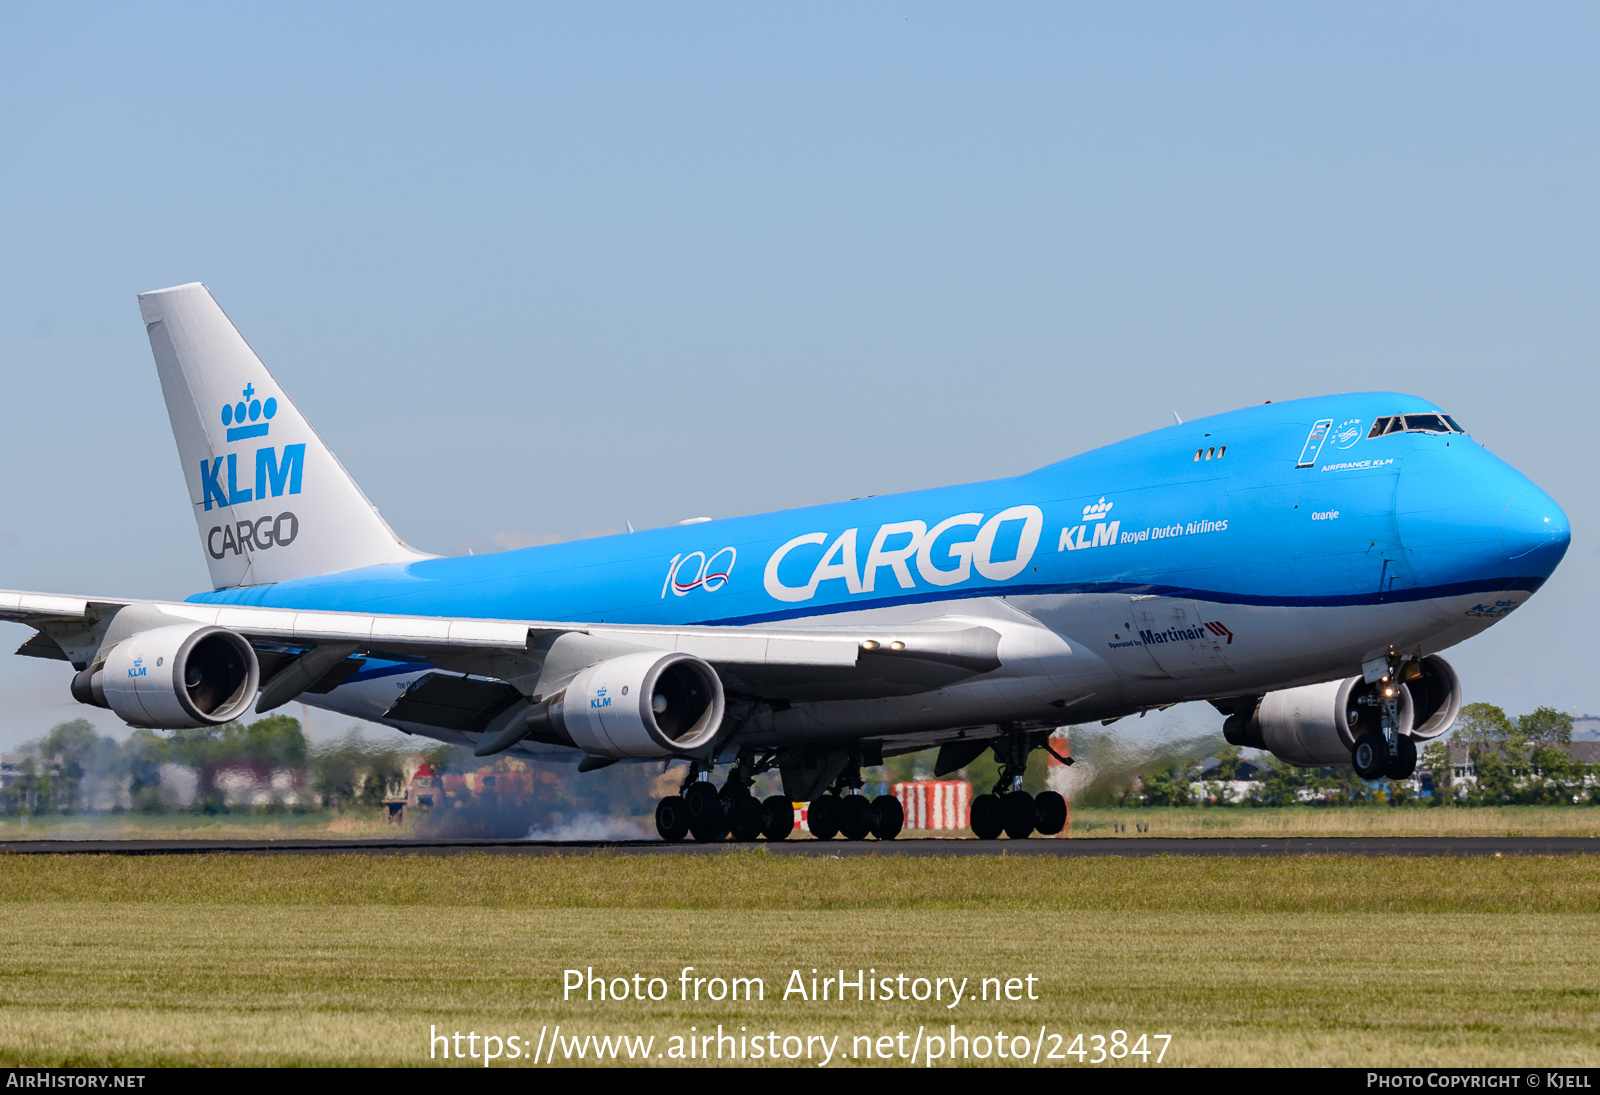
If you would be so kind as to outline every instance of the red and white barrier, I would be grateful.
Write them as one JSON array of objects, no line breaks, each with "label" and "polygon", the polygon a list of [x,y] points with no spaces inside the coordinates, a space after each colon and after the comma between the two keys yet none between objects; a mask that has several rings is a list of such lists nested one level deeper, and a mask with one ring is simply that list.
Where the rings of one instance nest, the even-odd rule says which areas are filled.
[{"label": "red and white barrier", "polygon": [[964,781],[914,781],[894,784],[892,790],[904,809],[905,829],[944,830],[967,829],[970,824],[971,785]]}]

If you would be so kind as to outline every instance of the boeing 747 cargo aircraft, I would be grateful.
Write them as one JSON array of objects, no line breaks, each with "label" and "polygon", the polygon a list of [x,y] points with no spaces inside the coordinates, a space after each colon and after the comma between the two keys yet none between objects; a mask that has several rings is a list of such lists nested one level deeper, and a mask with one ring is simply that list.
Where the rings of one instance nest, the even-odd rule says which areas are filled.
[{"label": "boeing 747 cargo aircraft", "polygon": [[[656,818],[663,840],[784,839],[793,829],[791,800],[809,802],[814,836],[893,839],[904,821],[895,798],[863,796],[861,769],[894,754],[937,746],[941,774],[994,750],[1001,783],[972,802],[971,827],[980,838],[1060,832],[1067,812],[1060,795],[1022,792],[1021,771],[1055,728],[1201,699],[1224,714],[1226,739],[1308,766],[1352,764],[1364,778],[1409,776],[1421,742],[1447,731],[1461,707],[1461,683],[1440,652],[1512,615],[1554,571],[1569,545],[1569,521],[1549,497],[1424,398],[1390,392],[1335,395],[1258,406],[1163,428],[1011,478],[470,557],[433,557],[406,546],[388,526],[201,283],[139,296],[213,588],[178,602],[0,592],[0,616],[37,630],[18,652],[72,664],[71,694],[136,726],[170,730],[219,724],[295,700],[472,748],[482,757],[511,749],[587,771],[620,761],[684,761],[682,791],[661,801]],[[753,778],[776,768],[786,793],[756,801]]]}]

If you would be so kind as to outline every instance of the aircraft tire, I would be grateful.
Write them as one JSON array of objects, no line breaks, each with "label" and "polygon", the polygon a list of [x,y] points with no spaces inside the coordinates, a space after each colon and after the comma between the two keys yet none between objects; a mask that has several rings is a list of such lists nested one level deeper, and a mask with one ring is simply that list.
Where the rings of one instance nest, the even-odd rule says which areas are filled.
[{"label": "aircraft tire", "polygon": [[1352,753],[1352,763],[1357,775],[1366,780],[1375,780],[1383,777],[1388,764],[1388,750],[1382,734],[1376,731],[1367,731],[1356,740]]},{"label": "aircraft tire", "polygon": [[870,800],[860,794],[852,794],[842,798],[839,825],[840,831],[846,840],[857,841],[866,839],[871,833],[874,819]]},{"label": "aircraft tire", "polygon": [[1053,836],[1059,834],[1066,826],[1068,818],[1068,806],[1063,796],[1053,791],[1045,791],[1036,796],[1034,802],[1037,829],[1042,835]]},{"label": "aircraft tire", "polygon": [[1010,839],[1017,840],[1027,839],[1035,830],[1037,821],[1034,797],[1023,790],[1009,792],[1001,799],[1003,828]]},{"label": "aircraft tire", "polygon": [[872,834],[880,840],[893,840],[904,828],[904,809],[897,797],[891,794],[876,796],[871,805],[873,819]]},{"label": "aircraft tire", "polygon": [[1397,781],[1410,779],[1416,768],[1418,756],[1415,740],[1408,736],[1402,735],[1397,738],[1396,756],[1390,759],[1383,774],[1390,780]]},{"label": "aircraft tire", "polygon": [[728,819],[724,801],[715,786],[706,780],[692,783],[684,796],[688,817],[688,827],[696,842],[710,842],[723,839],[728,833]]},{"label": "aircraft tire", "polygon": [[730,823],[732,839],[739,842],[753,842],[762,834],[762,813],[761,804],[747,791],[742,789],[734,792],[724,791],[725,805]]},{"label": "aircraft tire", "polygon": [[793,832],[795,825],[793,803],[784,795],[773,795],[762,801],[760,807],[761,831],[769,841],[780,841],[786,839]]},{"label": "aircraft tire", "polygon": [[1000,797],[993,794],[983,794],[975,797],[972,801],[970,809],[970,826],[976,838],[982,840],[996,840],[1004,829],[1003,818],[1003,810]]},{"label": "aircraft tire", "polygon": [[839,833],[843,804],[837,796],[823,793],[809,803],[808,824],[813,837],[819,840],[831,840]]},{"label": "aircraft tire", "polygon": [[686,806],[681,796],[674,795],[663,798],[658,804],[655,813],[657,831],[663,841],[670,843],[677,843],[682,841],[688,833],[688,818]]}]

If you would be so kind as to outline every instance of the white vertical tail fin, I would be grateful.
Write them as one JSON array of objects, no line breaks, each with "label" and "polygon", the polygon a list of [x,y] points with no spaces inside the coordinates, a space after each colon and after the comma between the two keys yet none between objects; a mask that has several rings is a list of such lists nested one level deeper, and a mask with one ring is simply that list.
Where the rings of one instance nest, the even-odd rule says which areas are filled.
[{"label": "white vertical tail fin", "polygon": [[218,588],[258,585],[343,571],[365,566],[426,558],[399,540],[202,284],[193,283],[138,295],[214,587]]}]

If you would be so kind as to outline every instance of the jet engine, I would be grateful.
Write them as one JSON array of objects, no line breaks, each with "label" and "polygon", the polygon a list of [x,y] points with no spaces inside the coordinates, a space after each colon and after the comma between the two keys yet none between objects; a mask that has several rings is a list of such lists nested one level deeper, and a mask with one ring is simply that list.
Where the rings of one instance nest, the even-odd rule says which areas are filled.
[{"label": "jet engine", "polygon": [[[1267,693],[1252,707],[1237,707],[1224,723],[1224,735],[1229,744],[1264,749],[1295,766],[1312,767],[1350,764],[1355,741],[1364,732],[1381,729],[1380,685],[1368,684],[1362,676]],[[1450,664],[1436,655],[1406,664],[1399,696],[1399,731],[1417,741],[1431,740],[1448,730],[1460,712],[1462,696],[1459,679]]]},{"label": "jet engine", "polygon": [[254,651],[243,635],[217,626],[180,624],[153,628],[133,634],[112,646],[101,658],[75,676],[70,690],[77,701],[111,710],[131,726],[164,729],[194,728],[225,723],[247,712],[259,689],[259,665]]},{"label": "jet engine", "polygon": [[605,660],[581,670],[558,696],[534,706],[527,715],[528,737],[575,745],[591,757],[648,758],[687,754],[711,742],[722,725],[726,702],[720,678],[706,661],[685,653],[641,652]]}]

